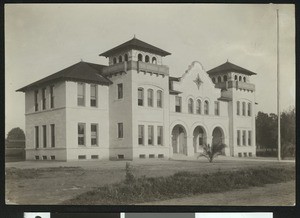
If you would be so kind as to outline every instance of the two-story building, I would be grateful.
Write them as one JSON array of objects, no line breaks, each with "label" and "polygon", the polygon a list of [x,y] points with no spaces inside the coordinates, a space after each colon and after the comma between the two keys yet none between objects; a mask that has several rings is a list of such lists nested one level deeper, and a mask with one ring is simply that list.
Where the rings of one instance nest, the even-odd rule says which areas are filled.
[{"label": "two-story building", "polygon": [[247,157],[255,156],[255,115],[254,110],[255,94],[255,86],[250,83],[250,76],[255,73],[228,62],[206,72],[200,61],[194,61],[180,77],[170,77],[168,66],[162,65],[162,59],[170,53],[140,40],[134,38],[99,55],[108,57],[108,66],[84,62],[82,61],[51,75],[17,90],[25,93],[26,155],[26,160],[60,160],[121,159],[170,158],[178,156],[194,156],[201,152],[204,144],[226,143],[224,155],[231,156]]}]

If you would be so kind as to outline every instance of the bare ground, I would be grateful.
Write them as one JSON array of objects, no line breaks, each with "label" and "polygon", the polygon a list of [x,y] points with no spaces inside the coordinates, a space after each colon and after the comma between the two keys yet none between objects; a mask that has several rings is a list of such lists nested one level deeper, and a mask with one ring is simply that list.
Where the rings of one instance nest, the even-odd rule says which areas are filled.
[{"label": "bare ground", "polygon": [[[100,186],[113,183],[119,182],[125,178],[125,161],[93,161],[71,162],[31,162],[28,161],[24,162],[6,163],[6,204],[57,204]],[[295,162],[283,162],[279,163],[274,161],[252,159],[247,160],[219,158],[215,163],[209,163],[203,159],[196,161],[178,161],[172,160],[138,161],[130,162],[133,168],[133,172],[136,177],[145,176],[149,177],[168,176],[180,171],[187,171],[201,173],[212,173],[218,171],[238,170],[250,168],[277,167],[284,167],[292,165],[295,166]],[[295,195],[295,191],[288,190],[291,195]]]}]

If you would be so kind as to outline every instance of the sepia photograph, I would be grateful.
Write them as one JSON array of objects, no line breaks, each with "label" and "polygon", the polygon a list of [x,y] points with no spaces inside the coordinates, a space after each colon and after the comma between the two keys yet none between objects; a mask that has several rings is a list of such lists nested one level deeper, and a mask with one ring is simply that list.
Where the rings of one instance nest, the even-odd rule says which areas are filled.
[{"label": "sepia photograph", "polygon": [[[296,188],[295,150],[296,146],[295,77],[296,72],[295,43],[295,5],[291,4],[4,4],[5,68],[5,200],[7,205],[163,205],[220,206],[295,206]],[[49,218],[49,214],[36,215],[28,213],[24,218]],[[137,214],[128,213],[121,218],[136,218]],[[254,218],[272,218],[272,214],[264,214]],[[255,215],[250,214],[230,218],[251,218]],[[211,218],[200,213],[195,218]],[[220,218],[228,218],[220,213]]]}]

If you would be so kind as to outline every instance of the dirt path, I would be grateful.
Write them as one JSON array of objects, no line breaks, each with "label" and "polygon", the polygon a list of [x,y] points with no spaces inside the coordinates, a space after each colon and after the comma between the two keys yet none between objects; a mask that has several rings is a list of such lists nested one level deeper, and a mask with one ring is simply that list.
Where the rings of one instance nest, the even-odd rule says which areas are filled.
[{"label": "dirt path", "polygon": [[156,202],[152,202],[144,203],[144,205],[211,205],[221,205],[226,206],[230,205],[239,206],[279,206],[293,206],[295,203],[295,181],[290,181],[290,182],[274,184],[269,184],[262,187],[256,187],[219,193],[204,194],[191,197],[187,197]]}]

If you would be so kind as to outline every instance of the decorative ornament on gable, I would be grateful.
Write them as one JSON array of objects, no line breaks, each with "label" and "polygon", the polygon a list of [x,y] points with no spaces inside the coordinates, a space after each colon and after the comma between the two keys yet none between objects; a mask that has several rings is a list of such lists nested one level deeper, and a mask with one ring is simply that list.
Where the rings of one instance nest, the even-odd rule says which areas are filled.
[{"label": "decorative ornament on gable", "polygon": [[200,78],[199,74],[198,74],[196,79],[194,81],[198,88],[199,89],[201,84],[204,82],[200,79]]}]

